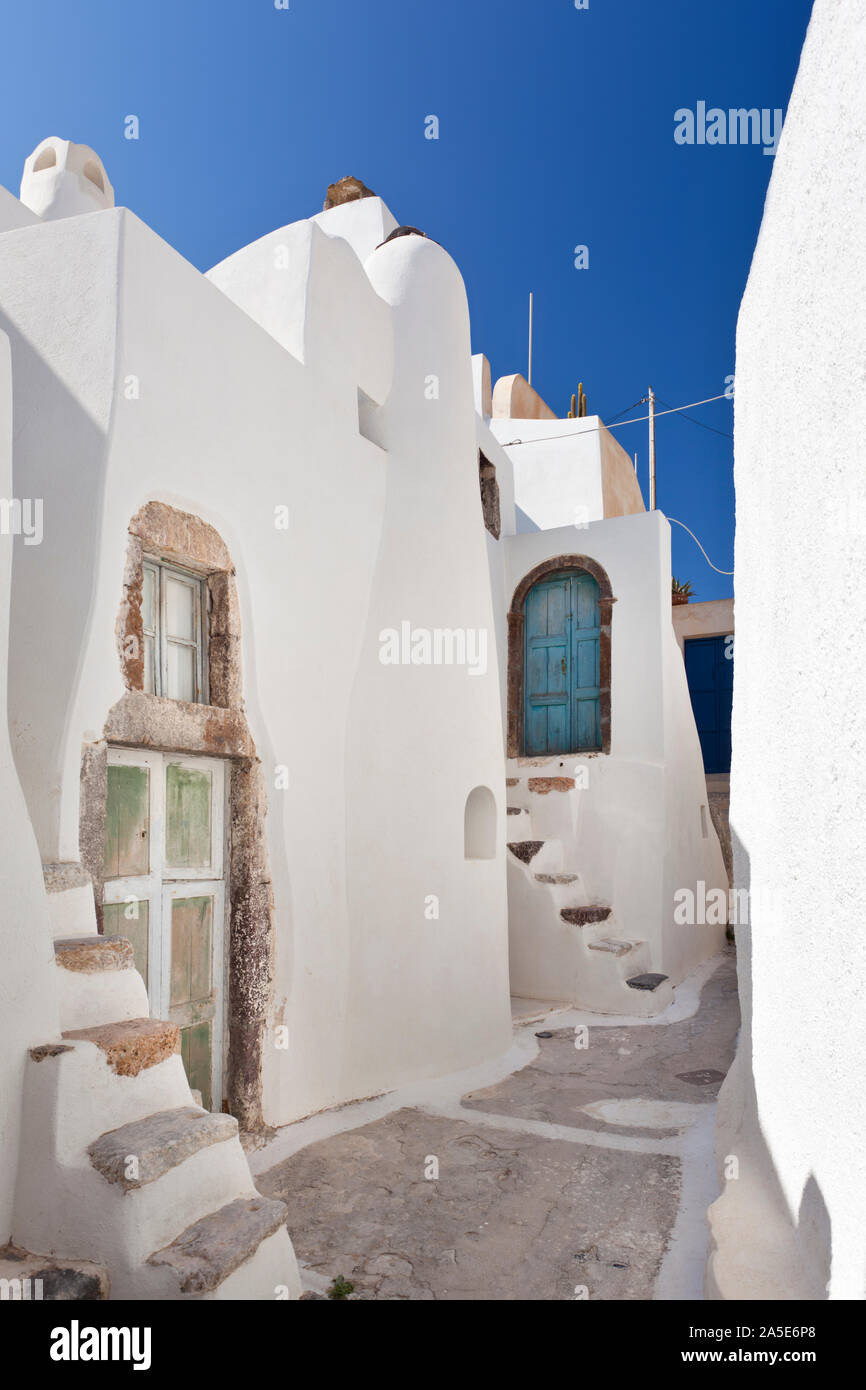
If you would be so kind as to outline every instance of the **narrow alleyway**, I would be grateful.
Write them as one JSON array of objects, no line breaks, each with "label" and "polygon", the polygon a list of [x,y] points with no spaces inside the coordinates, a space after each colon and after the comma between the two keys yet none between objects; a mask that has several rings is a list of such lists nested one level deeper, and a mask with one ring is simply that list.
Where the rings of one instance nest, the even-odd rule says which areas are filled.
[{"label": "narrow alleyway", "polygon": [[260,1191],[287,1202],[289,1227],[307,1290],[322,1295],[337,1276],[354,1284],[353,1298],[389,1300],[699,1299],[706,1246],[705,1209],[717,1194],[713,1153],[714,1101],[733,1055],[738,1019],[733,948],[683,981],[670,1008],[656,1020],[613,1020],[562,1009],[540,1019],[520,1000],[513,1048],[500,1062],[320,1115],[286,1128],[251,1158]]}]

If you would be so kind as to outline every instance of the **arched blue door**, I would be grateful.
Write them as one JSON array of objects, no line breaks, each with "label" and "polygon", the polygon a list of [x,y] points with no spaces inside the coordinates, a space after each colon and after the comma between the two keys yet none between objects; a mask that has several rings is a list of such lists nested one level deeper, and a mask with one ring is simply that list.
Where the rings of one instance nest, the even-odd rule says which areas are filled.
[{"label": "arched blue door", "polygon": [[599,591],[596,579],[581,570],[544,579],[529,591],[525,603],[524,753],[529,756],[601,749],[599,652],[600,640]]}]

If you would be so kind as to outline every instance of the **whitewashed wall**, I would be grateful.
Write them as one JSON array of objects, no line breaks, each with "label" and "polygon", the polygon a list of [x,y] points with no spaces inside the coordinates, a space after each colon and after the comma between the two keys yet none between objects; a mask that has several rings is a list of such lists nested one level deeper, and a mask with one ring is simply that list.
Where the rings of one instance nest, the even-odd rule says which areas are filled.
[{"label": "whitewashed wall", "polygon": [[491,419],[489,428],[512,459],[518,532],[583,524],[615,516],[643,512],[644,504],[631,459],[596,415],[574,419]]},{"label": "whitewashed wall", "polygon": [[[0,914],[0,1042],[0,1246],[12,1237],[13,1205],[21,1124],[22,1088],[27,1048],[57,1039],[59,1018],[55,986],[55,965],[39,854],[12,755],[6,719],[6,680],[0,681],[0,817],[3,827],[2,910]],[[0,496],[7,500],[13,497],[12,471],[13,406],[9,339],[0,331]],[[8,640],[9,600],[13,544],[24,545],[5,529],[0,534],[0,652],[6,654]]]},{"label": "whitewashed wall", "polygon": [[[539,837],[560,837],[568,846],[569,868],[584,875],[592,899],[613,906],[619,935],[648,942],[652,968],[678,982],[689,967],[715,953],[724,941],[724,927],[679,925],[673,920],[677,889],[728,888],[719,842],[708,816],[700,816],[707,797],[701,754],[682,660],[673,630],[670,597],[670,527],[661,512],[641,513],[586,525],[522,534],[506,540],[506,607],[519,581],[542,561],[563,554],[585,554],[599,563],[609,576],[614,596],[611,636],[611,745],[609,755],[588,760],[588,788],[568,795],[537,797],[532,824]],[[572,776],[576,758],[550,758],[531,770],[539,776]],[[532,937],[535,925],[529,916],[511,928]],[[519,760],[509,760],[509,773],[527,772]]]},{"label": "whitewashed wall", "polygon": [[721,1173],[736,1158],[738,1171],[710,1212],[714,1241],[707,1286],[714,1297],[863,1299],[866,1288],[866,1098],[861,1071],[866,1048],[866,967],[864,823],[866,819],[866,580],[863,563],[866,523],[863,440],[866,435],[866,147],[862,98],[866,87],[866,12],[859,0],[817,0],[774,169],[737,332],[735,471],[737,510],[735,601],[737,630],[730,813],[737,884],[752,889],[751,930],[737,930],[744,1022],[737,1062],[722,1091],[718,1151]]},{"label": "whitewashed wall", "polygon": [[[0,238],[0,320],[12,337],[16,418],[16,488],[45,498],[45,543],[24,553],[16,574],[9,713],[30,812],[45,860],[77,859],[81,743],[99,738],[108,710],[123,692],[115,638],[129,519],[150,498],[196,514],[219,530],[235,562],[243,627],[243,679],[247,715],[270,790],[266,828],[276,907],[276,957],[271,1022],[289,1025],[289,1050],[264,1049],[264,1114],[271,1125],[408,1079],[463,1066],[504,1050],[509,1040],[500,708],[480,499],[465,291],[453,261],[432,242],[403,237],[371,255],[369,278],[347,241],[323,231],[328,217],[277,234],[293,251],[286,270],[269,254],[238,266],[238,296],[268,315],[266,331],[223,293],[125,209],[20,228]],[[486,628],[491,649],[485,676],[454,668],[382,667],[378,631],[404,619],[418,626]],[[500,811],[495,859],[473,863],[464,860],[463,819],[466,796],[475,785],[490,786]],[[358,386],[383,409],[381,447],[359,433]],[[440,400],[426,399],[423,380],[431,371],[441,378]],[[289,506],[289,532],[274,529],[274,507]],[[289,791],[274,790],[274,770],[289,767]],[[424,917],[429,895],[441,901],[438,921]],[[358,244],[374,239],[366,208]],[[139,398],[127,400],[124,383],[137,377]],[[396,375],[391,338],[401,345]]]}]

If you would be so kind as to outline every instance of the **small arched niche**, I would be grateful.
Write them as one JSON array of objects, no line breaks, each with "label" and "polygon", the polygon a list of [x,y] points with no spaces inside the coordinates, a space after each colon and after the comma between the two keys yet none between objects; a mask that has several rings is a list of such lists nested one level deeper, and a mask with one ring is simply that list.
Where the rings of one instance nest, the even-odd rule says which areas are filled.
[{"label": "small arched niche", "polygon": [[33,172],[40,172],[56,166],[57,162],[57,157],[55,148],[49,144],[40,154],[34,163],[33,168]]},{"label": "small arched niche", "polygon": [[469,794],[466,801],[464,817],[464,855],[467,860],[492,859],[496,853],[496,802],[492,792],[487,786],[477,786]]}]

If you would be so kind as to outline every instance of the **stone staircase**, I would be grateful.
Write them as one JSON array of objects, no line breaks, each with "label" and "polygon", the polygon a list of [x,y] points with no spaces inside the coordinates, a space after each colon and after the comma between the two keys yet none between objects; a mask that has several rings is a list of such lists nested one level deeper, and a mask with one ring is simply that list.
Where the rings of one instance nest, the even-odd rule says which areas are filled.
[{"label": "stone staircase", "polygon": [[[519,779],[511,778],[508,785],[507,828],[509,912],[532,924],[531,943],[524,932],[511,935],[512,992],[519,996],[555,999],[598,1012],[650,1017],[662,1011],[673,999],[673,990],[667,976],[652,972],[647,943],[629,936],[618,925],[611,905],[592,900],[583,875],[567,864],[564,840],[534,837],[531,810],[532,792]],[[569,789],[565,786],[544,792],[556,796]]]},{"label": "stone staircase", "polygon": [[[16,1240],[28,1249],[65,1257],[82,1253],[108,1271],[111,1299],[255,1299],[298,1298],[301,1285],[281,1203],[263,1197],[256,1191],[233,1116],[207,1112],[194,1103],[181,1060],[179,1031],[175,1024],[149,1017],[145,984],[135,968],[130,942],[97,934],[91,894],[89,919],[69,907],[53,915],[63,933],[54,941],[62,1039],[31,1049],[25,1077],[23,1139],[18,1209],[27,1216],[16,1226]],[[67,934],[70,916],[76,921],[76,934]]]}]

